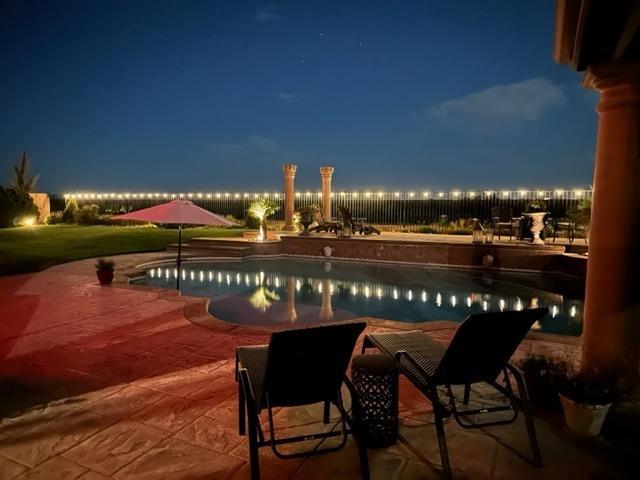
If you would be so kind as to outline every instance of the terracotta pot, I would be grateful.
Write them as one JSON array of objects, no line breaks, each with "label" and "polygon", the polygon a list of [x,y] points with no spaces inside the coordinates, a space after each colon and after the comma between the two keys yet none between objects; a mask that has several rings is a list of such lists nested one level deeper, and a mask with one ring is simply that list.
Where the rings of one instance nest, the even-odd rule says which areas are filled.
[{"label": "terracotta pot", "polygon": [[96,270],[97,277],[100,283],[100,284],[105,285],[111,284],[112,281],[114,277],[114,274],[113,270]]},{"label": "terracotta pot", "polygon": [[612,404],[612,403],[601,405],[591,405],[578,403],[560,394],[559,396],[564,413],[566,423],[570,431],[579,435],[587,437],[594,437],[599,435],[606,416]]}]

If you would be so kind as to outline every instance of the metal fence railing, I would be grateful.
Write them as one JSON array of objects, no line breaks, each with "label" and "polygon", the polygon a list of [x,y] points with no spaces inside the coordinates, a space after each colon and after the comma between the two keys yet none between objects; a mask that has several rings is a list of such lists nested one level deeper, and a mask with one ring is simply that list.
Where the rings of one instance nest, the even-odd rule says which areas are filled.
[{"label": "metal fence railing", "polygon": [[[525,210],[527,204],[534,200],[543,200],[552,216],[564,217],[582,201],[591,198],[592,189],[558,189],[554,190],[502,190],[431,192],[332,192],[332,212],[336,215],[340,205],[347,207],[354,216],[367,218],[370,223],[381,225],[420,225],[434,222],[444,215],[450,220],[478,218],[484,221],[491,217],[491,209],[496,206],[510,207],[514,215],[518,215]],[[166,202],[176,198],[185,198],[206,209],[224,215],[231,215],[239,219],[244,218],[251,203],[260,198],[266,198],[283,206],[284,196],[281,192],[243,193],[224,192],[200,193],[90,193],[82,192],[64,195],[53,195],[51,199],[52,211],[64,209],[65,198],[75,198],[79,205],[96,204],[106,213],[126,212]],[[311,204],[322,205],[322,193],[309,191],[295,193],[295,209]],[[277,220],[283,220],[283,208],[271,218]]]}]

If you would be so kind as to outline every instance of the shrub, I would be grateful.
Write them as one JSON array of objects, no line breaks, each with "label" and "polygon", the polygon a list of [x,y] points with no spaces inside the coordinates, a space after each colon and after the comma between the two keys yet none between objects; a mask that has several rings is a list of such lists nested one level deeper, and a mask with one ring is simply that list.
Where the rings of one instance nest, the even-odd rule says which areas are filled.
[{"label": "shrub", "polygon": [[261,222],[255,217],[251,215],[247,215],[244,220],[244,226],[249,229],[258,229],[260,225]]},{"label": "shrub", "polygon": [[556,378],[559,393],[577,403],[592,405],[602,405],[613,402],[619,394],[614,372],[607,372],[591,373],[571,366],[558,374]]},{"label": "shrub", "polygon": [[115,266],[115,261],[111,259],[101,258],[100,258],[96,261],[95,266],[96,270],[106,271],[113,271]]},{"label": "shrub", "polygon": [[0,186],[0,228],[2,228],[16,225],[19,220],[24,217],[31,216],[38,217],[39,213],[38,209],[29,194],[24,192],[19,193],[13,189]]},{"label": "shrub", "polygon": [[533,354],[528,354],[523,360],[518,363],[523,372],[531,401],[540,406],[551,409],[558,409],[560,406],[558,395],[559,391],[559,380],[564,373],[570,369],[570,364],[567,360],[547,355]]},{"label": "shrub", "polygon": [[52,212],[47,216],[45,220],[45,224],[50,225],[54,225],[63,223],[63,212],[61,211],[56,211]]},{"label": "shrub", "polygon": [[64,223],[71,224],[76,222],[75,214],[78,210],[78,206],[77,202],[75,198],[69,198],[66,202],[64,210],[62,216],[62,222]]},{"label": "shrub", "polygon": [[417,233],[429,234],[430,233],[437,233],[437,229],[430,225],[424,225],[417,228]]},{"label": "shrub", "polygon": [[105,223],[104,219],[100,214],[98,205],[93,204],[91,205],[85,205],[75,212],[75,222],[81,225],[92,225],[103,224]]}]

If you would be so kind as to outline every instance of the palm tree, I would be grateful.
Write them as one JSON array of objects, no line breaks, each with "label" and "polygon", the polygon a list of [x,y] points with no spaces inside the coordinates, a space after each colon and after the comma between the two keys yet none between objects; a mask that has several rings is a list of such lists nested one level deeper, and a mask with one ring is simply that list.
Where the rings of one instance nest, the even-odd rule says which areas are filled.
[{"label": "palm tree", "polygon": [[20,162],[12,166],[13,170],[13,175],[10,181],[10,187],[18,194],[27,194],[32,193],[35,189],[39,175],[30,176],[29,173],[30,168],[29,164],[29,160],[24,151],[23,153]]},{"label": "palm tree", "polygon": [[261,233],[259,239],[262,240],[267,240],[267,224],[266,219],[277,211],[279,207],[276,203],[265,198],[254,202],[248,207],[247,213],[259,220]]}]

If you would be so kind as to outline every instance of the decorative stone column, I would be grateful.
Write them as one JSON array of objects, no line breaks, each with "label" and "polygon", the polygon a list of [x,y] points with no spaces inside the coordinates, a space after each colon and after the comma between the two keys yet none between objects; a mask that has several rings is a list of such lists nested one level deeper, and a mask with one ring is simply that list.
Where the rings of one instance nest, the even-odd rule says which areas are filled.
[{"label": "decorative stone column", "polygon": [[284,188],[284,218],[285,222],[283,230],[288,231],[294,231],[295,227],[293,223],[293,219],[295,208],[294,202],[295,196],[294,180],[297,167],[295,164],[283,164]]},{"label": "decorative stone column", "polygon": [[640,64],[591,66],[584,79],[584,86],[599,90],[601,98],[596,110],[599,115],[594,178],[594,191],[592,200],[582,353],[583,364],[590,372],[612,368],[626,376],[637,377],[640,357],[640,296],[637,289],[640,284],[640,181]]},{"label": "decorative stone column", "polygon": [[324,166],[320,167],[320,171],[322,182],[322,193],[323,203],[322,207],[323,213],[324,218],[327,219],[331,217],[331,186],[332,176],[335,170],[334,167]]}]

